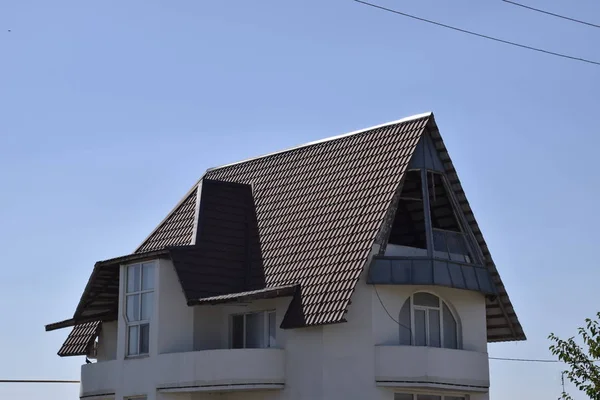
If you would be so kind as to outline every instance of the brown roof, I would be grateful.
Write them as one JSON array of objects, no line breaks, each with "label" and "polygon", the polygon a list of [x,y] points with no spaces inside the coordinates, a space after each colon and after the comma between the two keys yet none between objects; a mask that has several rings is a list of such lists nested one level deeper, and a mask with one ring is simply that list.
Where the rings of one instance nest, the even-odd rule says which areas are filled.
[{"label": "brown roof", "polygon": [[88,354],[88,351],[93,344],[101,329],[101,321],[94,321],[77,325],[72,330],[58,352],[58,356],[65,356],[84,355]]},{"label": "brown roof", "polygon": [[429,118],[427,116],[299,148],[211,170],[206,173],[205,178],[252,185],[256,208],[266,283],[268,287],[295,284],[301,284],[301,315],[287,326],[305,326],[342,322],[351,296],[368,256],[389,204]]},{"label": "brown roof", "polygon": [[168,246],[188,245],[193,244],[193,239],[194,223],[196,215],[196,209],[198,186],[196,184],[175,208],[155,229],[134,252],[141,253],[150,251],[163,249]]},{"label": "brown roof", "polygon": [[[136,251],[145,251],[179,245],[168,250],[177,270],[190,305],[194,300],[252,290],[292,285],[301,285],[283,324],[286,328],[342,322],[353,291],[386,215],[388,209],[418,142],[426,131],[430,134],[456,196],[480,245],[499,296],[487,298],[488,341],[523,340],[525,336],[484,241],[437,128],[432,114],[426,114],[261,157],[208,170],[199,184],[195,186]],[[209,287],[213,277],[218,287]]]}]

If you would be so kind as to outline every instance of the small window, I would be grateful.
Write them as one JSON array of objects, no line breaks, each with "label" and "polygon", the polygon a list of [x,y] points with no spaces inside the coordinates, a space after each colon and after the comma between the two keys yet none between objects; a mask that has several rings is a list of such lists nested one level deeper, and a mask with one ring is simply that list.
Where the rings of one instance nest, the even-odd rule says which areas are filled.
[{"label": "small window", "polygon": [[150,327],[150,322],[154,308],[154,262],[137,264],[127,266],[127,272],[125,300],[124,308],[127,327],[127,356],[145,355],[149,353]]},{"label": "small window", "polygon": [[258,312],[232,315],[230,324],[231,338],[231,348],[267,348],[276,346],[276,333],[277,329],[276,320],[276,315],[275,311],[267,311],[265,312]]},{"label": "small window", "polygon": [[409,345],[450,348],[457,349],[459,345],[459,328],[457,320],[447,304],[438,297],[432,294],[423,292],[419,292],[412,295],[401,308],[399,316],[400,328],[399,341],[401,345]]}]

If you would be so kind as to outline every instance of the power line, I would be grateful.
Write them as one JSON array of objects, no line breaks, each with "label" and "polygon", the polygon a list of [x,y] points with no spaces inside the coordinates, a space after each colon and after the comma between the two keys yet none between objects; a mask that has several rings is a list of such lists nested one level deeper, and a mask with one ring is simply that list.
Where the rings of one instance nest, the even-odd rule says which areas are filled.
[{"label": "power line", "polygon": [[600,66],[600,62],[556,52],[551,51],[514,42],[486,35],[441,23],[413,15],[360,0],[352,0],[355,2],[392,13],[413,19],[442,27],[467,34],[509,45],[546,54],[555,56]]},{"label": "power line", "polygon": [[0,383],[53,383],[57,384],[62,383],[80,383],[80,381],[78,380],[0,380]]},{"label": "power line", "polygon": [[534,11],[548,15],[563,19],[582,24],[597,28],[600,28],[600,25],[580,20],[562,15],[543,10],[536,8],[523,4],[509,0],[502,0],[503,2],[511,4],[520,7]]},{"label": "power line", "polygon": [[528,362],[549,363],[560,363],[563,362],[559,360],[545,359],[534,359],[514,358],[493,357],[487,357],[491,360],[511,361],[522,362]]}]

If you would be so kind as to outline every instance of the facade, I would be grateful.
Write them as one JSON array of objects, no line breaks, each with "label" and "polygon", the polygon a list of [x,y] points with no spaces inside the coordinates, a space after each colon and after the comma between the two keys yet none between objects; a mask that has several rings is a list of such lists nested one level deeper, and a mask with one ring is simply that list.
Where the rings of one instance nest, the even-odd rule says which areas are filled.
[{"label": "facade", "polygon": [[95,361],[82,365],[80,398],[93,400],[160,399],[264,399],[487,400],[490,382],[487,349],[488,342],[524,340],[525,336],[470,207],[431,112],[249,160],[210,169],[132,254],[96,263],[73,317],[47,326],[46,330],[72,328],[58,355],[67,356],[85,355]]}]

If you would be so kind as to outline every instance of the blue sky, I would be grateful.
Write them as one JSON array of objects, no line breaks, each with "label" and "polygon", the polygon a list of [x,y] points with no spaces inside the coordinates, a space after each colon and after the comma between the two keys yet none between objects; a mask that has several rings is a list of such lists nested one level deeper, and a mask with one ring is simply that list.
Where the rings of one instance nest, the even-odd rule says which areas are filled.
[{"label": "blue sky", "polygon": [[[597,311],[599,201],[600,179],[597,169],[600,98],[600,67],[564,60],[483,40],[365,7],[349,0],[261,1],[76,1],[4,0],[0,6],[0,222],[3,278],[0,282],[2,313],[0,379],[33,378],[77,379],[82,358],[59,358],[55,353],[69,331],[44,332],[43,325],[71,316],[95,261],[130,253],[207,168],[419,113],[432,110],[529,341],[489,345],[491,357],[550,358],[547,336],[551,331],[566,337]],[[499,0],[381,0],[380,4],[510,40],[600,60],[600,30],[563,21],[508,5]],[[560,391],[560,365],[491,361],[492,400],[557,398]],[[78,397],[78,385],[0,385],[0,398],[64,400]],[[526,0],[531,5],[600,23],[600,5],[596,0],[564,1]]]}]

